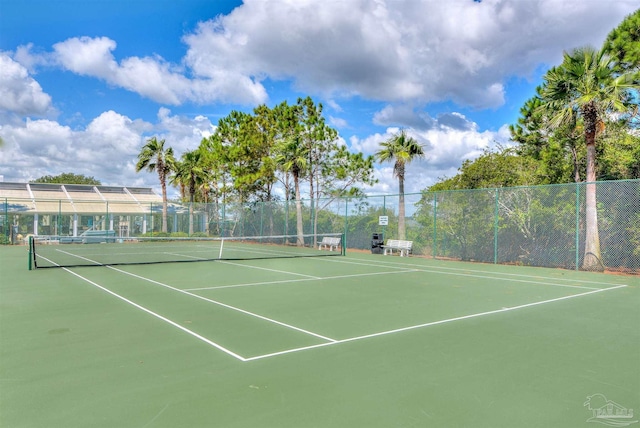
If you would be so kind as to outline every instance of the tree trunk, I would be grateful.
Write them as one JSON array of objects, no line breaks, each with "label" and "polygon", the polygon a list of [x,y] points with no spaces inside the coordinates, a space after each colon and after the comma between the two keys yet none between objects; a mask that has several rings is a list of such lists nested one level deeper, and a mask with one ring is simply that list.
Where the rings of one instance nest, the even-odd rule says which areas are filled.
[{"label": "tree trunk", "polygon": [[586,225],[585,250],[582,270],[593,271],[604,271],[604,266],[602,262],[600,247],[598,228],[597,211],[595,157],[596,157],[595,138],[595,129],[591,133],[588,126],[585,134],[587,145],[587,154],[586,215]]},{"label": "tree trunk", "polygon": [[579,184],[580,180],[581,182],[580,175],[578,164],[578,159],[577,150],[575,147],[571,147],[571,151],[573,164],[573,170],[574,182]]}]

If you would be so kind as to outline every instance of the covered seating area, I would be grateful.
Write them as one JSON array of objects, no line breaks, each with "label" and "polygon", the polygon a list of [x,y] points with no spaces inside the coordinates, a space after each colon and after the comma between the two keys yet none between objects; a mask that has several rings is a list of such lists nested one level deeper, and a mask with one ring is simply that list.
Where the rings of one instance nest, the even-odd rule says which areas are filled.
[{"label": "covered seating area", "polygon": [[38,236],[68,236],[75,237],[92,230],[114,231],[114,236],[127,237],[132,233],[137,235],[146,233],[148,227],[152,227],[153,215],[162,211],[162,198],[150,188],[64,184],[20,183],[0,182],[0,234],[13,243],[29,235]]}]

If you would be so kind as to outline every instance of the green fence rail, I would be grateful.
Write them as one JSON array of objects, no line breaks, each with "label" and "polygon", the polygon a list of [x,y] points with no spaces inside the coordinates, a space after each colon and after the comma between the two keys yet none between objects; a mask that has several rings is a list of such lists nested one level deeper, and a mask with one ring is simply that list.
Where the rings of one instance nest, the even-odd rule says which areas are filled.
[{"label": "green fence rail", "polygon": [[[425,192],[405,195],[406,239],[413,241],[413,255],[420,256],[482,262],[579,269],[582,263],[585,243],[585,183],[574,184],[439,192]],[[373,234],[382,234],[385,239],[398,238],[398,195],[356,197],[321,200],[285,201],[263,202],[246,205],[169,202],[166,233],[181,236],[247,236],[288,235],[297,233],[297,211],[301,213],[303,234],[345,232],[347,249],[371,251]],[[38,201],[0,198],[0,243],[22,243],[30,235],[79,235],[88,230],[115,230],[119,236],[161,236],[162,205],[96,201]],[[598,225],[603,264],[610,270],[640,274],[640,180],[596,182]],[[380,216],[388,220],[381,225]]]}]

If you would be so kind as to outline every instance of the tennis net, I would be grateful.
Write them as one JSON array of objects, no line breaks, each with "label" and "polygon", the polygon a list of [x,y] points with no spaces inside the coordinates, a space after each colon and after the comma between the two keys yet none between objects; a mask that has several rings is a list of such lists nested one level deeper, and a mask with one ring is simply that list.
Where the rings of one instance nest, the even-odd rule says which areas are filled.
[{"label": "tennis net", "polygon": [[240,260],[299,257],[336,256],[345,254],[344,235],[340,233],[333,233],[318,235],[284,235],[278,236],[201,238],[151,237],[121,238],[106,233],[102,235],[96,234],[89,237],[65,237],[61,236],[31,237],[29,241],[29,269],[65,267],[192,262],[222,260]]}]

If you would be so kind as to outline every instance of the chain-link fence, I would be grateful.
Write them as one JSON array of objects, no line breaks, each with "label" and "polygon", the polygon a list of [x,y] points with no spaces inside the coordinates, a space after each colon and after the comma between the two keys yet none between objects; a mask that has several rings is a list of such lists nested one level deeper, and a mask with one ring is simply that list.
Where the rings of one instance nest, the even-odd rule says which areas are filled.
[{"label": "chain-link fence", "polygon": [[[575,184],[404,194],[405,218],[405,239],[413,241],[413,255],[471,261],[580,269],[584,258],[586,231],[586,183]],[[374,234],[385,239],[401,238],[398,224],[400,208],[398,194],[355,198],[336,198],[323,200],[277,201],[244,205],[233,203],[186,204],[177,202],[168,203],[166,216],[167,234],[181,236],[252,236],[295,235],[300,227],[303,234],[345,232],[348,250],[372,250],[372,238]],[[162,236],[163,208],[159,203],[138,204],[102,201],[84,201],[71,204],[67,201],[21,200],[5,198],[0,204],[0,238],[2,243],[18,243],[28,235],[80,235],[88,230],[114,230],[118,236]],[[596,182],[598,233],[601,251],[600,261],[609,270],[640,273],[640,180]]]}]

